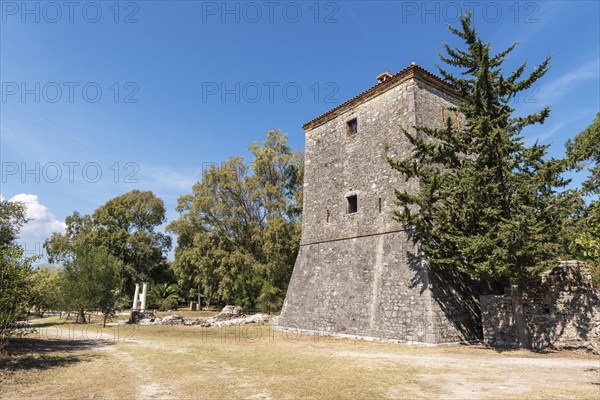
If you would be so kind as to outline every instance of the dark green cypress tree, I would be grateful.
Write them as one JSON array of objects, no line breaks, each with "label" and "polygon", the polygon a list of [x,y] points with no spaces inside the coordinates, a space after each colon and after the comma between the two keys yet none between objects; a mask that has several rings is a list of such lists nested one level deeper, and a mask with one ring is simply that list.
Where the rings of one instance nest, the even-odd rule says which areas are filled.
[{"label": "dark green cypress tree", "polygon": [[511,105],[518,94],[528,89],[548,71],[550,58],[546,59],[527,76],[523,77],[527,63],[523,63],[511,75],[503,76],[502,65],[516,44],[493,56],[490,44],[482,41],[472,24],[470,14],[461,17],[460,30],[450,27],[450,31],[464,41],[465,50],[444,45],[447,55],[440,54],[441,60],[455,70],[456,74],[438,66],[440,74],[461,93],[463,100],[455,109],[465,117],[458,125],[449,118],[442,130],[417,125],[413,133],[403,131],[414,147],[411,155],[401,160],[390,160],[392,167],[402,172],[406,179],[418,179],[421,189],[416,193],[396,191],[399,209],[394,215],[397,220],[412,228],[412,236],[430,267],[454,268],[475,278],[482,278],[513,286],[513,301],[521,345],[529,348],[522,308],[522,294],[520,284],[538,275],[554,262],[558,250],[557,237],[563,212],[562,204],[569,201],[569,196],[557,193],[556,189],[568,184],[560,175],[564,170],[564,162],[546,158],[547,147],[536,144],[527,148],[520,133],[526,126],[543,122],[549,114],[549,107],[527,117],[515,117]]}]

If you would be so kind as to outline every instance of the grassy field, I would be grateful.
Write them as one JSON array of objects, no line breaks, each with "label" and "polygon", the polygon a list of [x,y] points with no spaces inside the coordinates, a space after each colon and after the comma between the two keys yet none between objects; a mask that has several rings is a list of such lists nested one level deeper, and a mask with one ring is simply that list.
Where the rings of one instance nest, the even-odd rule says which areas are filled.
[{"label": "grassy field", "polygon": [[425,347],[294,334],[275,331],[270,325],[218,328],[171,326],[112,326],[103,329],[98,325],[81,326],[54,317],[38,320],[38,333],[12,342],[0,358],[0,399],[40,398],[136,398],[140,399],[169,398],[321,399],[428,398],[591,398],[600,398],[600,358],[586,354],[566,352],[541,354],[522,351],[499,352],[478,346]]}]

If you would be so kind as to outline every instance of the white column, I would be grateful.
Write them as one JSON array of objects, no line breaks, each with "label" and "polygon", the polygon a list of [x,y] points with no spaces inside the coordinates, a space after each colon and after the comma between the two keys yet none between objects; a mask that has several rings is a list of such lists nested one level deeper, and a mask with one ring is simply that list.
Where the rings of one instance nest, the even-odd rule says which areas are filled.
[{"label": "white column", "polygon": [[141,310],[143,313],[146,309],[146,303],[147,289],[147,285],[149,285],[145,282],[144,281],[143,285],[141,301]]},{"label": "white column", "polygon": [[135,286],[135,291],[134,295],[133,302],[132,310],[138,310],[139,306],[139,284],[136,283]]}]

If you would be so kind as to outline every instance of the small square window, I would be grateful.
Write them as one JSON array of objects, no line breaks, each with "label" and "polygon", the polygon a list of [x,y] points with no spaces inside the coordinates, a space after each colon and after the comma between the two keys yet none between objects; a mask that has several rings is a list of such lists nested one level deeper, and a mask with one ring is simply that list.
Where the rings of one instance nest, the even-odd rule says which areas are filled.
[{"label": "small square window", "polygon": [[358,202],[357,195],[351,195],[347,197],[346,196],[347,203],[346,208],[347,214],[357,213],[358,209]]},{"label": "small square window", "polygon": [[347,121],[347,136],[350,137],[355,136],[357,133],[358,129],[357,118],[350,119],[352,120]]}]

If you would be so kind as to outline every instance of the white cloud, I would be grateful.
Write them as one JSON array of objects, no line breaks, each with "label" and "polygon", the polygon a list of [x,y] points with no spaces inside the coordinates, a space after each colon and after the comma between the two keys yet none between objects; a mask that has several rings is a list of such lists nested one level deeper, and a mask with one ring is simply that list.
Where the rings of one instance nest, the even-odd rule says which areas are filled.
[{"label": "white cloud", "polygon": [[529,138],[526,142],[527,145],[531,145],[537,141],[541,144],[545,142],[548,139],[552,137],[557,133],[563,131],[568,124],[571,120],[559,122],[547,128],[540,134],[536,136]]},{"label": "white cloud", "polygon": [[179,195],[191,192],[193,186],[201,177],[201,168],[192,169],[188,168],[175,170],[169,167],[144,164],[139,167],[140,174],[139,179],[140,184],[158,193],[168,193],[175,192]]},{"label": "white cloud", "polygon": [[26,207],[26,217],[31,220],[25,224],[22,228],[17,242],[24,244],[26,250],[32,250],[41,248],[41,244],[55,232],[61,233],[65,232],[66,226],[64,222],[57,219],[48,208],[40,202],[37,195],[21,193],[12,197],[9,201],[18,201],[24,203]]},{"label": "white cloud", "polygon": [[580,85],[589,80],[597,80],[599,73],[600,59],[596,59],[582,65],[568,73],[546,84],[540,85],[540,90],[538,96],[544,104],[554,104],[561,98]]}]

